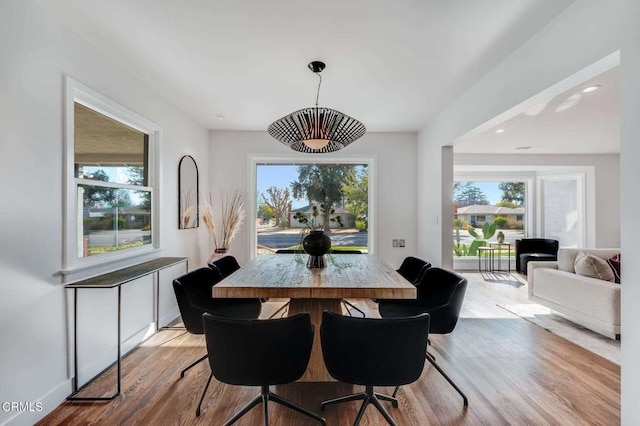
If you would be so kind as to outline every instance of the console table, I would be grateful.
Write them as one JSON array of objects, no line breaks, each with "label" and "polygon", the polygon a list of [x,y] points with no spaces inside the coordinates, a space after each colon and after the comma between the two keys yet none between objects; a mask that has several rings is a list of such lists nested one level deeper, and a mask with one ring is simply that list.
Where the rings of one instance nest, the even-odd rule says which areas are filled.
[{"label": "console table", "polygon": [[[155,274],[155,287],[156,293],[155,320],[156,332],[159,328],[159,291],[160,271],[164,269],[184,262],[188,272],[188,257],[161,257],[156,259],[72,283],[66,284],[64,288],[73,289],[74,297],[74,303],[73,307],[74,315],[74,388],[72,394],[68,396],[66,400],[85,401],[105,401],[112,400],[121,393],[121,363],[122,359],[121,348],[121,291],[122,285],[148,275]],[[78,334],[77,329],[78,325],[78,289],[94,289],[117,288],[118,293],[117,298],[117,340],[117,391],[110,397],[80,397],[74,396],[99,376],[102,372],[92,378],[78,389]],[[112,363],[107,369],[113,365]]]}]

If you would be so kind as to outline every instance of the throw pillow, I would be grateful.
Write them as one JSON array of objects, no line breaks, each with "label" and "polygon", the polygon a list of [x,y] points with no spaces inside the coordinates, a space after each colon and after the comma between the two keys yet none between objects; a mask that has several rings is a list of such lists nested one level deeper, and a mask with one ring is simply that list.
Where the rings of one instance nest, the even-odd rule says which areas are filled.
[{"label": "throw pillow", "polygon": [[607,260],[607,262],[611,268],[615,276],[615,280],[616,284],[621,282],[620,277],[621,265],[620,254],[618,254],[613,257]]},{"label": "throw pillow", "polygon": [[613,271],[605,260],[590,254],[586,254],[582,251],[580,251],[577,256],[574,265],[574,267],[576,274],[599,279],[606,281],[614,282],[615,278]]}]

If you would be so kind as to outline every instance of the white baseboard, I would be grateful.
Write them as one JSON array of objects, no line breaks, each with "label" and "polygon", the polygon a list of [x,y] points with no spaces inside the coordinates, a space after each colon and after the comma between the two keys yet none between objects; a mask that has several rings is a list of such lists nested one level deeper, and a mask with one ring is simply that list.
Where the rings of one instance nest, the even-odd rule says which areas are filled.
[{"label": "white baseboard", "polygon": [[[66,398],[71,392],[72,386],[70,379],[61,383],[43,396],[34,401],[28,409],[24,411],[18,412],[1,425],[14,426],[33,425],[43,418],[64,402]],[[42,407],[40,411],[37,410],[38,407]]]},{"label": "white baseboard", "polygon": [[[80,363],[78,375],[83,381],[77,386],[80,387],[100,373],[113,363],[117,361],[117,347],[114,346],[104,352],[91,362],[87,363],[80,358],[79,361]],[[151,322],[128,339],[122,342],[121,347],[122,356],[124,356],[142,342],[155,333],[155,322]],[[73,375],[73,370],[70,374]]]},{"label": "white baseboard", "polygon": [[[68,396],[72,393],[72,377],[60,384],[43,396],[27,406],[23,407],[24,411],[17,412],[9,418],[4,421],[0,420],[0,426],[15,426],[32,425],[38,422],[65,401]],[[81,368],[79,373],[81,377],[93,377],[110,365],[116,360],[117,349],[112,348],[96,360]],[[155,323],[153,321],[122,343],[122,352],[123,356],[129,352],[142,342],[155,333]],[[173,321],[180,316],[178,308],[174,308],[161,316],[159,321],[160,327],[165,326]]]},{"label": "white baseboard", "polygon": [[166,313],[160,316],[159,321],[159,327],[163,327],[169,324],[173,321],[180,316],[179,308],[175,307],[170,310]]}]

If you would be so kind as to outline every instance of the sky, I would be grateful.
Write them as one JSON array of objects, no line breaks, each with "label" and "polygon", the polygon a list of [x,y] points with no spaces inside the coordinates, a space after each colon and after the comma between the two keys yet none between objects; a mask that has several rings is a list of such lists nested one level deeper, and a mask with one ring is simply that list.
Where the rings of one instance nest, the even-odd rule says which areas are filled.
[{"label": "sky", "polygon": [[501,197],[502,193],[498,188],[499,182],[473,182],[479,188],[480,188],[487,198],[489,202],[489,204],[493,205],[501,201]]},{"label": "sky", "polygon": [[[266,193],[267,188],[274,186],[281,189],[288,188],[291,192],[290,184],[298,179],[298,174],[295,168],[298,166],[286,165],[257,165],[257,189],[258,195],[264,193],[267,198],[269,197]],[[307,205],[307,200],[293,199],[292,197],[292,208],[295,209]]]},{"label": "sky", "polygon": [[[284,188],[288,188],[291,192],[290,184],[298,179],[297,165],[257,165],[257,187],[258,195],[262,193],[268,198],[266,192],[267,188],[274,186],[281,189]],[[292,209],[306,206],[308,203],[306,199],[296,199],[292,198]]]},{"label": "sky", "polygon": [[[272,186],[279,188],[290,188],[291,182],[296,181],[298,176],[295,165],[257,165],[257,187],[258,195],[264,192],[266,197],[266,189]],[[499,182],[474,182],[475,185],[481,189],[488,199],[490,204],[497,204],[501,199],[501,192],[498,187]],[[307,200],[293,199],[292,208],[295,209],[307,205]]]}]

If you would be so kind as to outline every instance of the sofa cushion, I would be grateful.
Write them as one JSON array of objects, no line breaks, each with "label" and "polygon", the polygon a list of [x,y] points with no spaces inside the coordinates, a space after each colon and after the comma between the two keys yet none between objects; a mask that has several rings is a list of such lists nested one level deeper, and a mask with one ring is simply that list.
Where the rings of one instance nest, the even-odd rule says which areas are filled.
[{"label": "sofa cushion", "polygon": [[574,263],[574,269],[576,274],[584,276],[612,282],[616,279],[613,271],[609,265],[605,260],[591,254],[586,254],[583,252],[579,252]]},{"label": "sofa cushion", "polygon": [[621,261],[620,254],[618,254],[608,259],[607,258],[607,262],[611,268],[614,273],[615,277],[615,282],[619,284],[621,282],[620,277],[621,265]]},{"label": "sofa cushion", "polygon": [[620,249],[614,248],[599,248],[595,249],[581,248],[561,248],[558,252],[558,270],[575,273],[574,264],[577,256],[579,252],[583,252],[586,254],[591,254],[605,260],[621,252]]}]

